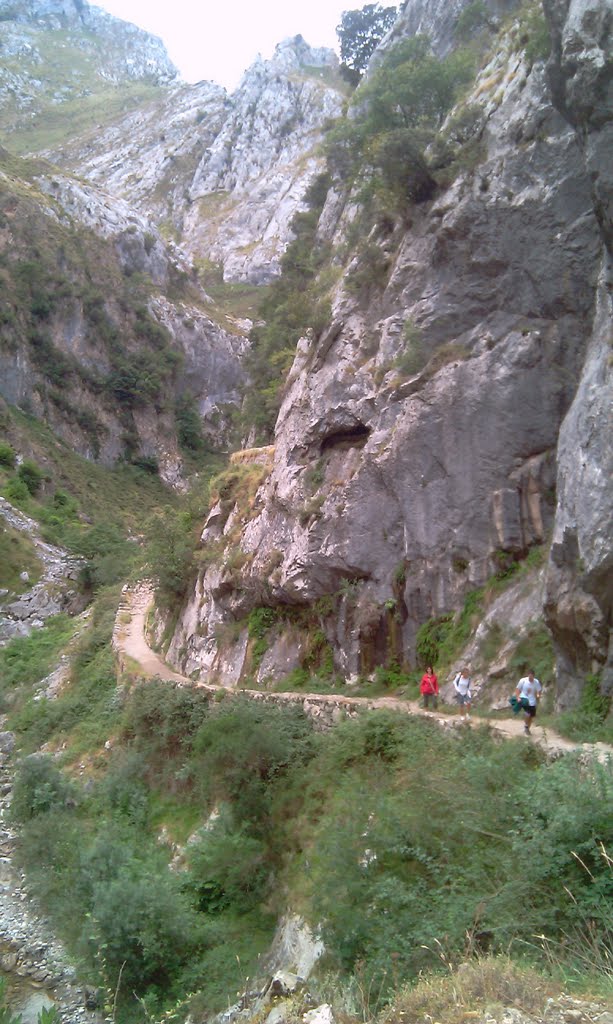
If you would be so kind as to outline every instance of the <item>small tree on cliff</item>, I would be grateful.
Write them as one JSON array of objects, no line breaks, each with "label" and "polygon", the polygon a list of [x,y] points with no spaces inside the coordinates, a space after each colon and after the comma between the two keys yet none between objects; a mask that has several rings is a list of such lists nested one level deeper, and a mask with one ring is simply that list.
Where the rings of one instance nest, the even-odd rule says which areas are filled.
[{"label": "small tree on cliff", "polygon": [[379,4],[369,4],[361,9],[345,11],[341,16],[341,21],[336,30],[340,45],[340,53],[343,72],[347,80],[355,84],[359,82],[371,56],[377,45],[392,26],[397,15],[397,7],[383,7]]}]

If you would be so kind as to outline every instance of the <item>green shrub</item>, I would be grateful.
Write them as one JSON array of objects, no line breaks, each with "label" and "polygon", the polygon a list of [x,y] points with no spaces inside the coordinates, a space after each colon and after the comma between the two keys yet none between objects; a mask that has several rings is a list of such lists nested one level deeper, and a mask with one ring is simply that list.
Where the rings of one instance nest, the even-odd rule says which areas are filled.
[{"label": "green shrub", "polygon": [[159,462],[156,456],[150,455],[141,455],[132,459],[131,462],[135,467],[153,475],[159,475]]},{"label": "green shrub", "polygon": [[249,827],[250,834],[260,836],[266,831],[271,799],[270,785],[292,764],[303,763],[310,753],[312,736],[309,722],[302,711],[292,707],[263,706],[248,700],[235,699],[231,703],[215,705],[194,738],[192,770],[202,782],[209,799],[226,800],[231,804],[237,821]]},{"label": "green shrub", "polygon": [[164,605],[171,605],[184,596],[192,572],[195,543],[191,518],[188,513],[165,509],[154,514],[147,524],[148,547],[147,551],[150,568],[157,581],[156,593]]},{"label": "green shrub", "polygon": [[10,469],[14,468],[16,459],[16,455],[14,450],[11,445],[6,442],[0,441],[0,465]]},{"label": "green shrub", "polygon": [[375,241],[367,240],[359,246],[356,256],[356,265],[346,277],[345,281],[346,289],[366,303],[372,296],[373,289],[384,289],[391,267],[390,258]]},{"label": "green shrub", "polygon": [[115,583],[126,578],[141,555],[137,546],[126,539],[123,530],[113,523],[98,522],[87,531],[77,533],[73,540],[72,547],[89,561],[83,572],[83,584],[96,590]]},{"label": "green shrub", "polygon": [[577,708],[562,713],[556,720],[556,728],[564,736],[578,742],[596,742],[601,741],[613,743],[613,721],[610,717],[611,713],[612,701],[610,696],[602,692],[600,676],[591,674],[586,677]]},{"label": "green shrub", "polygon": [[18,821],[24,822],[50,811],[60,810],[66,807],[68,803],[74,800],[74,787],[67,781],[48,755],[34,754],[21,761],[16,774],[11,803],[11,815]]},{"label": "green shrub", "polygon": [[403,337],[404,349],[394,362],[395,367],[402,375],[411,376],[418,373],[427,363],[429,354],[423,338],[422,331],[415,325],[411,319],[406,319],[403,328]]},{"label": "green shrub", "polygon": [[544,15],[541,3],[527,3],[520,13],[519,28],[519,45],[523,47],[528,62],[531,67],[535,62],[547,60],[551,51],[551,39],[548,24]]},{"label": "green shrub", "polygon": [[30,495],[34,496],[39,492],[44,478],[44,473],[32,460],[26,459],[18,466],[17,474],[20,480],[25,484]]},{"label": "green shrub", "polygon": [[455,29],[455,34],[458,39],[465,41],[469,41],[475,33],[488,24],[488,10],[484,0],[471,0],[471,2],[462,10],[457,19]]},{"label": "green shrub", "polygon": [[259,607],[254,609],[249,613],[248,620],[248,634],[250,639],[254,641],[252,651],[254,667],[258,667],[268,647],[267,635],[269,631],[276,623],[278,619],[278,614],[275,609],[268,607]]},{"label": "green shrub", "polygon": [[267,858],[267,847],[262,839],[249,834],[244,825],[234,829],[229,822],[222,819],[213,828],[202,832],[196,843],[190,843],[187,856],[189,872],[188,890],[193,893],[198,909],[209,913],[218,913],[229,908],[235,912],[244,913],[262,899],[270,877],[270,865]]},{"label": "green shrub", "polygon": [[416,654],[418,665],[423,668],[438,664],[440,660],[440,653],[441,647],[449,635],[452,628],[453,617],[448,614],[429,620],[418,629],[416,636]]},{"label": "green shrub", "polygon": [[178,780],[174,777],[178,764],[182,768],[196,733],[207,717],[210,699],[209,695],[200,691],[176,686],[168,682],[157,682],[153,680],[133,688],[127,699],[123,714],[122,735],[125,741],[133,745],[142,754],[155,777],[162,777],[166,770],[175,784]]},{"label": "green shrub", "polygon": [[109,770],[99,784],[97,791],[97,798],[110,813],[126,820],[132,825],[144,828],[147,824],[149,813],[149,791],[146,784],[146,764],[143,756],[140,752],[128,749],[121,750],[113,758]]},{"label": "green shrub", "polygon": [[161,865],[152,877],[151,865],[134,858],[110,879],[94,886],[88,932],[90,937],[90,956],[98,958],[105,981],[112,992],[120,986],[120,996],[143,995],[152,988],[160,994],[171,992],[173,982],[197,947],[198,937],[197,920],[180,888],[178,880]]},{"label": "green shrub", "polygon": [[26,505],[31,497],[30,492],[24,481],[18,477],[12,477],[7,483],[4,492],[7,499],[14,504],[19,505]]},{"label": "green shrub", "polygon": [[177,426],[177,433],[179,444],[185,449],[196,452],[202,450],[204,443],[202,431],[202,423],[197,408],[195,400],[188,395],[183,395],[177,399],[175,406],[175,419]]}]

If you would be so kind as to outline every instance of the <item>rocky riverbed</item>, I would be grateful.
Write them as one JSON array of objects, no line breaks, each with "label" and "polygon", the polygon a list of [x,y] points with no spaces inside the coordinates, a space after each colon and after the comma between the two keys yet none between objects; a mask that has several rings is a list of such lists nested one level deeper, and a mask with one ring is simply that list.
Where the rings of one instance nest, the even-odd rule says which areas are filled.
[{"label": "rocky riverbed", "polygon": [[14,855],[19,839],[17,830],[8,818],[14,770],[12,759],[14,740],[12,733],[0,732],[0,974],[6,977],[9,1002],[12,1009],[22,1015],[23,1024],[34,1022],[43,1006],[56,1006],[63,1024],[100,1024],[103,1015],[95,1008],[96,993],[78,980],[75,969],[69,962],[61,944],[53,935],[48,921],[28,892],[24,877],[14,864]]}]

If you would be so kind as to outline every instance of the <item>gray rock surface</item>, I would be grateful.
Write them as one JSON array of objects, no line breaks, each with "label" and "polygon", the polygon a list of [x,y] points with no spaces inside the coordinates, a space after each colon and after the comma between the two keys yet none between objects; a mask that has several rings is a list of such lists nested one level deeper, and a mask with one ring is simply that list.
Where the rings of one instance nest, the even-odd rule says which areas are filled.
[{"label": "gray rock surface", "polygon": [[191,256],[221,264],[224,280],[264,283],[279,275],[279,260],[291,237],[289,225],[295,212],[302,208],[304,193],[323,165],[318,149],[325,120],[339,115],[344,93],[336,72],[337,60],[332,51],[311,47],[299,36],[279,44],[271,60],[258,59],[246,73],[232,97],[210,82],[163,91],[147,106],[118,120],[100,133],[87,135],[46,155],[122,197],[143,214],[171,224],[177,238]]},{"label": "gray rock surface", "polygon": [[78,613],[84,606],[84,599],[77,586],[77,580],[82,564],[82,560],[69,554],[64,550],[43,541],[40,536],[40,528],[36,522],[14,507],[5,499],[0,497],[0,515],[11,527],[27,534],[34,546],[43,568],[41,579],[30,589],[21,594],[16,600],[0,604],[0,647],[16,636],[27,636],[32,630],[41,626],[46,619],[62,612]]},{"label": "gray rock surface", "polygon": [[[543,61],[529,66],[513,39],[513,22],[489,64],[481,72],[466,103],[478,108],[483,156],[475,168],[459,174],[433,201],[414,208],[409,230],[396,226],[391,237],[371,236],[390,265],[386,287],[356,297],[340,285],[335,292],[331,325],[318,337],[300,341],[276,426],[273,465],[239,538],[247,563],[238,576],[218,566],[203,575],[169,652],[177,665],[204,675],[224,660],[221,625],[259,604],[308,606],[328,594],[335,609],[320,623],[333,650],[337,669],[347,679],[391,658],[414,660],[416,630],[426,620],[459,607],[465,595],[497,571],[501,560],[522,557],[531,546],[548,541],[556,517],[556,538],[576,526],[578,497],[588,478],[565,467],[578,458],[577,417],[582,410],[581,432],[590,448],[598,502],[584,518],[582,547],[595,566],[588,589],[555,630],[560,659],[569,658],[568,670],[560,675],[559,703],[575,701],[590,657],[592,669],[605,663],[608,605],[602,594],[608,561],[599,553],[606,511],[612,506],[604,391],[595,393],[609,371],[602,349],[611,321],[602,266],[607,220],[595,189],[590,159],[601,161],[608,137],[602,118],[589,120],[588,142],[554,100]],[[418,332],[427,365],[409,376],[398,367],[407,327]],[[336,200],[324,212],[328,230],[341,242],[347,221]],[[418,1],[407,3],[400,24],[410,25],[425,12]],[[270,674],[281,676],[292,655],[286,644]],[[547,615],[554,625],[558,588],[552,576]],[[236,521],[231,516],[222,527],[224,537],[236,536]],[[589,657],[571,655],[575,642],[589,650]],[[600,77],[583,76],[599,90]],[[582,19],[574,17],[575,40]]]}]

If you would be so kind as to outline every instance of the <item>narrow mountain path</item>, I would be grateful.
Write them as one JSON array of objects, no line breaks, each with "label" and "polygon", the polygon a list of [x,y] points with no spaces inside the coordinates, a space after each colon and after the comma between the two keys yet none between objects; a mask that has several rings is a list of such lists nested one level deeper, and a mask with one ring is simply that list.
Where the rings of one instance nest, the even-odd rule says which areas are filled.
[{"label": "narrow mountain path", "polygon": [[[146,638],[146,618],[154,602],[153,587],[147,583],[142,583],[135,588],[125,588],[122,602],[118,611],[113,637],[113,644],[121,669],[133,668],[146,677],[156,677],[216,693],[220,686],[195,681],[173,670],[149,645]],[[273,700],[280,703],[301,703],[312,717],[317,717],[317,709],[356,711],[360,709],[387,709],[431,718],[444,727],[460,727],[461,723],[458,715],[424,711],[418,702],[392,697],[367,698],[341,694],[265,691],[241,688],[233,691],[243,693],[254,699]],[[579,750],[596,755],[601,761],[613,756],[613,747],[603,743],[576,743],[560,736],[551,730],[535,723],[532,728],[532,739],[549,752],[555,753]],[[473,717],[472,724],[487,724],[497,733],[508,738],[523,736],[523,717],[491,720]]]}]

